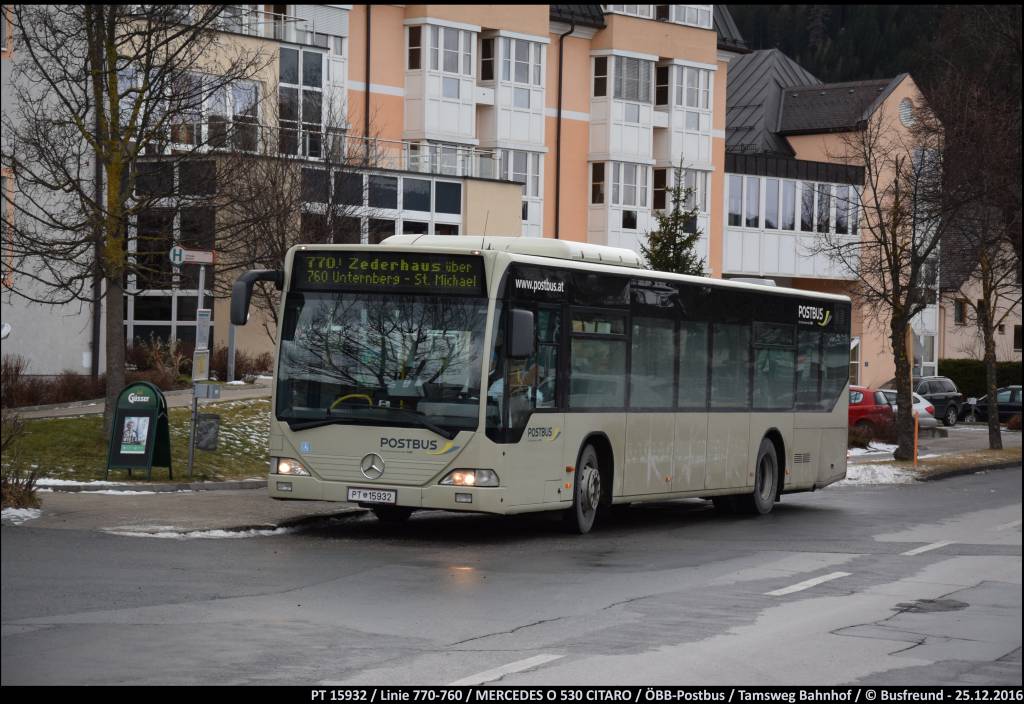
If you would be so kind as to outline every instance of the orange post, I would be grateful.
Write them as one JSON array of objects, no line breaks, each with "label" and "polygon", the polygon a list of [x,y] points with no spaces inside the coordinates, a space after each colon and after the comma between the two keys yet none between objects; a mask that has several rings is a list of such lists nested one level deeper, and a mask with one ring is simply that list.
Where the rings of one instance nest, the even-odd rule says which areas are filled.
[{"label": "orange post", "polygon": [[914,466],[917,467],[918,463],[918,448],[919,426],[919,414],[915,409],[914,414]]}]

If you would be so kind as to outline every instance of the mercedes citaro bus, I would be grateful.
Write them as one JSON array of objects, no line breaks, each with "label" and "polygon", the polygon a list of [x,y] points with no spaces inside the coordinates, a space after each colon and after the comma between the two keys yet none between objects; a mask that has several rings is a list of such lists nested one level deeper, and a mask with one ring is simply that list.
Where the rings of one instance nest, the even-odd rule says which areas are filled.
[{"label": "mercedes citaro bus", "polygon": [[248,271],[234,284],[231,322],[245,325],[254,282],[273,281],[282,292],[269,448],[269,494],[275,499],[347,501],[371,508],[382,520],[404,520],[416,509],[462,510],[504,514],[559,510],[572,530],[585,534],[609,505],[692,497],[710,498],[719,510],[767,513],[784,493],[814,490],[845,477],[851,304],[847,297],[644,270],[638,255],[628,250],[546,239],[400,235],[376,245],[300,245],[289,249],[281,271]]}]

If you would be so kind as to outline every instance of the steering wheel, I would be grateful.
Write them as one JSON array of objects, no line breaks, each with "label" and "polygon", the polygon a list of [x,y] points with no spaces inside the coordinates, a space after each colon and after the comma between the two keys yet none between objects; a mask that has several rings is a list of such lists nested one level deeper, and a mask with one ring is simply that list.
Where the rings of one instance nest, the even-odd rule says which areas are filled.
[{"label": "steering wheel", "polygon": [[333,402],[329,408],[329,410],[333,410],[338,406],[347,400],[352,399],[358,399],[365,400],[369,407],[373,407],[373,401],[371,396],[367,394],[355,393],[352,393],[341,396]]}]

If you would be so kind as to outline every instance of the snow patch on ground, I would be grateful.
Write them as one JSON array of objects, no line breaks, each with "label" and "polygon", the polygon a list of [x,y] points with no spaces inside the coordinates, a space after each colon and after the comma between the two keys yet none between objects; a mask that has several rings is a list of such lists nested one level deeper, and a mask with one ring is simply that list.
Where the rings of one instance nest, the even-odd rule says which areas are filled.
[{"label": "snow patch on ground", "polygon": [[883,463],[875,464],[848,464],[846,479],[836,483],[831,486],[858,485],[875,485],[906,484],[915,482],[916,478],[914,474],[904,469],[896,467]]},{"label": "snow patch on ground", "polygon": [[228,539],[247,538],[286,534],[294,532],[295,528],[255,529],[236,531],[216,529],[208,530],[183,531],[172,526],[150,525],[152,526],[139,525],[135,526],[123,526],[101,529],[105,532],[114,535],[129,537],[172,539],[182,540],[199,539]]},{"label": "snow patch on ground", "polygon": [[69,480],[43,477],[36,481],[36,486],[122,486],[123,482],[103,481],[98,480],[94,481]]},{"label": "snow patch on ground", "polygon": [[43,513],[40,509],[27,509],[5,508],[0,515],[0,522],[5,525],[19,525],[29,520],[39,518]]},{"label": "snow patch on ground", "polygon": [[888,453],[890,454],[894,452],[898,446],[894,444],[878,443],[872,443],[866,448],[848,448],[848,457],[853,457]]},{"label": "snow patch on ground", "polygon": [[226,382],[226,385],[245,385],[246,382],[242,380],[236,380],[234,381]]}]

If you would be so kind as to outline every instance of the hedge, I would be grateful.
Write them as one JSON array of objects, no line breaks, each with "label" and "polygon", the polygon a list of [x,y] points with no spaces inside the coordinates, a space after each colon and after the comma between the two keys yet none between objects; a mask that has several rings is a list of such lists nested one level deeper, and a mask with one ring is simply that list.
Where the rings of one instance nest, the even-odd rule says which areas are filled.
[{"label": "hedge", "polygon": [[[966,397],[980,397],[986,395],[987,390],[985,366],[983,360],[971,359],[939,359],[939,375],[948,377],[953,380],[960,392]],[[997,387],[1021,384],[1022,363],[1018,361],[1008,361],[1006,362],[997,362]]]}]

